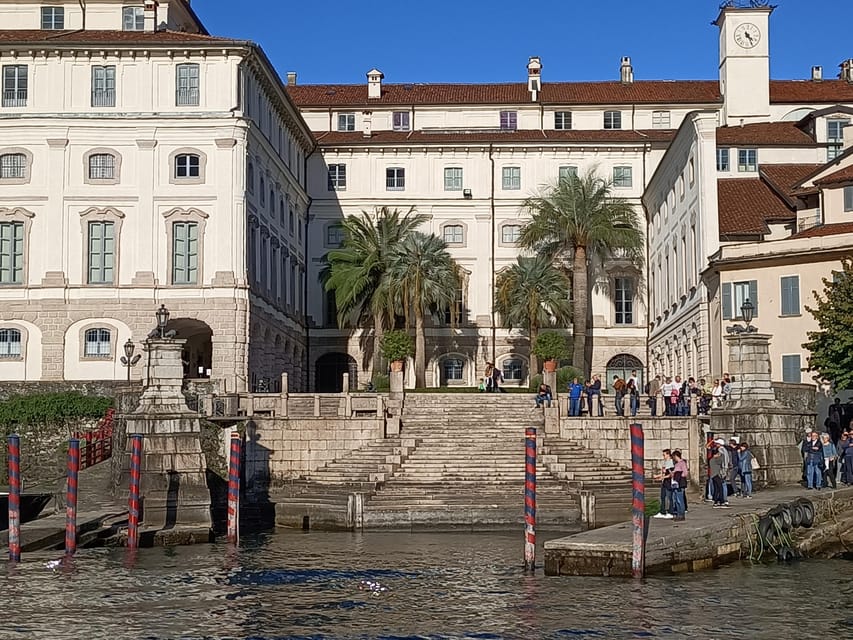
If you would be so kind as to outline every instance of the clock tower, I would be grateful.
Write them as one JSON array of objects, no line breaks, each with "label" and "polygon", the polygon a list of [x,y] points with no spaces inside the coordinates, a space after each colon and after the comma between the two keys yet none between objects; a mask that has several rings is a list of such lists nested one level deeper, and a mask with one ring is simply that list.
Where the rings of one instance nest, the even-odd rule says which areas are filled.
[{"label": "clock tower", "polygon": [[746,7],[733,0],[724,4],[715,23],[719,27],[720,39],[719,49],[720,55],[720,87],[724,102],[721,123],[729,126],[770,121],[769,83],[770,79],[769,40],[769,19],[774,7],[762,2],[753,0]]}]

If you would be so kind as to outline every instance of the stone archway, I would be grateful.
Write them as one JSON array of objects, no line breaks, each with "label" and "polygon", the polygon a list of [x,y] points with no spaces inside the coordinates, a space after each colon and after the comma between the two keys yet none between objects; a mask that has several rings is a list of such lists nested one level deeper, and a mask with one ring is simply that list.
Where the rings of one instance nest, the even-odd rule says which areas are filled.
[{"label": "stone archway", "polygon": [[216,376],[213,365],[213,333],[211,327],[202,321],[188,318],[171,318],[168,324],[168,329],[176,331],[176,338],[186,340],[182,356],[185,378],[204,378]]},{"label": "stone archway", "polygon": [[643,391],[645,382],[643,366],[642,362],[635,356],[628,354],[619,354],[610,359],[607,364],[606,371],[606,384],[609,391],[613,392],[612,383],[613,385],[614,376],[618,376],[623,379],[628,379],[631,375],[632,371],[637,371],[638,387],[641,394]]},{"label": "stone archway", "polygon": [[350,355],[339,352],[331,352],[318,358],[315,365],[315,391],[319,393],[340,393],[343,389],[343,374],[348,372],[350,390],[358,389],[358,366],[356,360]]}]

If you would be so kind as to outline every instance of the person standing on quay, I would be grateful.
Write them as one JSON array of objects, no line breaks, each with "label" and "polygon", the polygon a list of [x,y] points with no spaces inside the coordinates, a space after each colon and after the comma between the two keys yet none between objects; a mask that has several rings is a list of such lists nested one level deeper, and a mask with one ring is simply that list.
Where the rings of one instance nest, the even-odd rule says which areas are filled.
[{"label": "person standing on quay", "polygon": [[572,381],[568,386],[567,389],[569,393],[570,404],[569,411],[569,415],[575,417],[580,416],[581,406],[581,398],[584,388],[577,377],[574,377]]},{"label": "person standing on quay", "polygon": [[805,457],[807,488],[809,490],[815,489],[820,491],[824,465],[823,456],[823,447],[816,431],[811,431],[809,438],[804,441],[800,449]]},{"label": "person standing on quay", "polygon": [[663,457],[659,473],[654,476],[654,479],[661,481],[660,496],[660,506],[659,513],[654,515],[655,518],[665,518],[669,519],[673,518],[675,510],[673,500],[672,477],[672,471],[674,467],[670,449],[664,449],[662,453]]},{"label": "person standing on quay", "polygon": [[661,379],[660,375],[656,375],[655,378],[650,381],[648,385],[648,394],[649,398],[648,400],[651,411],[651,416],[657,416],[657,399],[661,391]]},{"label": "person standing on quay", "polygon": [[686,509],[685,493],[687,485],[688,473],[689,473],[687,463],[682,457],[681,451],[677,450],[672,452],[672,459],[674,463],[671,481],[672,499],[675,512],[674,521],[684,521]]},{"label": "person standing on quay", "polygon": [[829,433],[823,433],[821,436],[822,449],[824,465],[823,472],[823,487],[827,488],[831,485],[833,489],[837,489],[837,475],[838,469],[837,464],[838,452],[835,445],[832,441]]},{"label": "person standing on quay", "polygon": [[588,416],[593,417],[593,409],[594,403],[597,407],[597,416],[602,417],[603,413],[603,409],[601,401],[601,389],[602,383],[599,375],[596,374],[587,390]]},{"label": "person standing on quay", "polygon": [[750,450],[747,442],[742,442],[738,445],[739,451],[738,462],[740,474],[742,481],[742,490],[741,495],[745,498],[752,498],[752,494],[753,486],[752,482],[753,462],[754,456]]}]

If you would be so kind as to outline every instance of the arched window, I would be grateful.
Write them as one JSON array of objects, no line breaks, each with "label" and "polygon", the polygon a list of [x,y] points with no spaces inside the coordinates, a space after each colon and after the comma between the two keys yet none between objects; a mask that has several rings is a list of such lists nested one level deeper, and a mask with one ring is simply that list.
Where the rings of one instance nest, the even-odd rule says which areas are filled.
[{"label": "arched window", "polygon": [[13,359],[21,357],[22,352],[21,348],[22,344],[21,333],[18,329],[5,328],[0,330],[0,358]]},{"label": "arched window", "polygon": [[180,154],[175,157],[175,177],[179,179],[184,178],[196,178],[200,177],[200,157],[195,154]]},{"label": "arched window", "polygon": [[265,182],[263,177],[261,177],[260,180],[260,204],[261,206],[265,206]]},{"label": "arched window", "polygon": [[114,180],[116,175],[115,171],[116,165],[115,158],[112,154],[104,153],[97,153],[89,156],[88,163],[88,174],[90,180]]},{"label": "arched window", "polygon": [[444,380],[448,382],[463,380],[464,362],[461,358],[450,357],[443,360],[442,365]]},{"label": "arched window", "polygon": [[25,179],[27,175],[27,158],[25,154],[21,153],[7,153],[0,156],[0,179]]},{"label": "arched window", "polygon": [[523,380],[523,372],[524,362],[519,358],[510,358],[503,361],[502,366],[502,372],[503,376],[506,381],[519,381]]},{"label": "arched window", "polygon": [[94,328],[86,331],[85,335],[84,356],[88,358],[109,358],[111,355],[111,331],[106,328]]},{"label": "arched window", "polygon": [[247,168],[247,189],[250,193],[254,193],[255,183],[255,179],[254,168],[253,164],[249,161]]}]

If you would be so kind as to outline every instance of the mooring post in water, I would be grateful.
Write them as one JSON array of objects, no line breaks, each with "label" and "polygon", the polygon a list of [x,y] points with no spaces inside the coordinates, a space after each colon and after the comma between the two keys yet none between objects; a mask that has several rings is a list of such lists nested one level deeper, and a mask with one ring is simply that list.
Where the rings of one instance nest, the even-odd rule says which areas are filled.
[{"label": "mooring post in water", "polygon": [[537,457],[536,428],[526,428],[525,433],[525,532],[524,567],[527,571],[535,571],[535,536],[536,514],[536,471]]},{"label": "mooring post in water", "polygon": [[637,578],[642,578],[644,574],[645,546],[645,500],[644,437],[642,425],[634,422],[630,427],[632,470],[632,493],[633,497],[632,508],[633,541],[632,550],[632,577]]},{"label": "mooring post in water", "polygon": [[9,484],[8,507],[8,536],[9,556],[10,562],[19,562],[21,558],[20,531],[20,502],[21,486],[20,463],[20,438],[18,434],[13,434],[8,437],[8,470]]},{"label": "mooring post in water", "polygon": [[239,540],[239,505],[240,483],[240,467],[242,439],[240,433],[234,432],[231,436],[229,463],[228,490],[227,519],[227,538],[230,543],[234,544],[238,544]]},{"label": "mooring post in water", "polygon": [[138,548],[139,536],[138,530],[140,509],[139,504],[141,459],[143,440],[143,435],[134,433],[131,437],[130,476],[130,486],[128,512],[128,536],[127,545],[129,549],[134,549]]},{"label": "mooring post in water", "polygon": [[65,552],[67,556],[75,555],[77,544],[77,515],[78,493],[78,478],[80,466],[80,440],[72,437],[69,442],[67,461],[66,506]]}]

